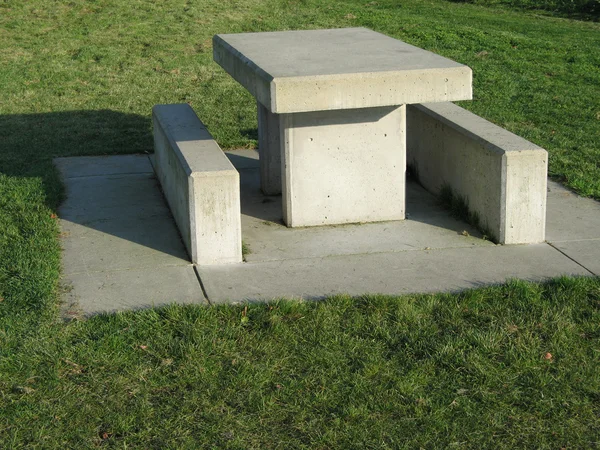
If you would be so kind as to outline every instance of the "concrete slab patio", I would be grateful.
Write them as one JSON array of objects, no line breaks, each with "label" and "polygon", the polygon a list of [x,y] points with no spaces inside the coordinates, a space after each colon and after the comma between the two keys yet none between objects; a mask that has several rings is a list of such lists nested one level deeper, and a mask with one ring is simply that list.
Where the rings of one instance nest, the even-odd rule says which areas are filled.
[{"label": "concrete slab patio", "polygon": [[172,302],[201,304],[206,302],[193,267],[189,260],[170,212],[163,198],[148,157],[144,155],[127,155],[123,156],[60,158],[54,161],[61,173],[66,187],[66,199],[59,210],[63,256],[63,312],[68,317],[112,311],[158,306]]},{"label": "concrete slab patio", "polygon": [[144,155],[60,158],[55,161],[65,181],[67,197],[59,211],[62,232],[63,258],[64,312],[68,316],[157,306],[173,302],[197,304],[266,300],[284,297],[314,299],[333,294],[398,294],[416,292],[457,291],[515,278],[537,280],[562,275],[600,275],[600,203],[577,196],[559,184],[549,181],[547,212],[547,244],[495,246],[470,226],[449,216],[432,195],[413,182],[407,183],[407,220],[376,223],[289,229],[282,224],[281,196],[264,196],[260,189],[258,156],[256,151],[242,150],[226,153],[240,173],[243,241],[248,249],[244,263],[196,268],[191,264],[153,172],[149,157]]}]

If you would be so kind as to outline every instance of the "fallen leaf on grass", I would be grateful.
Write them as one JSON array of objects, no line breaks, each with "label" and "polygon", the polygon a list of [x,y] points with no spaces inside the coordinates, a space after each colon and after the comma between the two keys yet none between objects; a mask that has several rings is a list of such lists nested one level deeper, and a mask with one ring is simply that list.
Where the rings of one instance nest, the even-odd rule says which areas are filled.
[{"label": "fallen leaf on grass", "polygon": [[14,393],[23,394],[30,394],[36,391],[35,390],[35,389],[25,386],[21,386],[17,385],[12,387],[12,389]]},{"label": "fallen leaf on grass", "polygon": [[247,316],[248,308],[249,307],[245,306],[243,311],[242,312],[241,323],[242,325],[246,325],[249,321],[249,319]]},{"label": "fallen leaf on grass", "polygon": [[348,19],[355,19],[358,17],[350,13],[346,15],[345,18]]},{"label": "fallen leaf on grass", "polygon": [[545,353],[544,358],[546,360],[552,361],[553,360],[553,356],[550,352],[546,352],[548,353]]},{"label": "fallen leaf on grass", "polygon": [[148,346],[146,345],[140,345],[139,348],[143,350],[147,350]]}]

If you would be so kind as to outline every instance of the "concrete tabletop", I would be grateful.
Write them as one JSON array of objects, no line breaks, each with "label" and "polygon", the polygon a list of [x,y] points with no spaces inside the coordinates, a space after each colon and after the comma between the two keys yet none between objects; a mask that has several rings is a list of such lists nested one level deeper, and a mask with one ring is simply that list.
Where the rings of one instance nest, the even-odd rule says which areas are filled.
[{"label": "concrete tabletop", "polygon": [[287,113],[386,106],[416,103],[472,99],[472,73],[470,68],[446,58],[365,28],[338,29],[249,33],[215,35],[213,39],[213,59],[273,113]]}]

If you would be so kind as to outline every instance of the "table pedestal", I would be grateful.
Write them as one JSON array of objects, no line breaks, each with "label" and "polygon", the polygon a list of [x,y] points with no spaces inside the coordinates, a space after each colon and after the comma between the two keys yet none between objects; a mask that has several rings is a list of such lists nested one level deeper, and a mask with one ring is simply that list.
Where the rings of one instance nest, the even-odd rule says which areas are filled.
[{"label": "table pedestal", "polygon": [[279,115],[271,113],[268,109],[259,102],[257,102],[258,131],[260,167],[260,180],[262,192],[266,195],[277,195],[282,193],[282,181],[281,176],[282,172],[281,159],[280,130]]},{"label": "table pedestal", "polygon": [[402,220],[405,216],[405,197],[406,135],[405,106],[395,106],[281,114],[273,114],[259,104],[259,148],[261,164],[261,184],[265,193],[276,194],[281,180],[283,219],[287,226],[294,227],[394,220]]}]

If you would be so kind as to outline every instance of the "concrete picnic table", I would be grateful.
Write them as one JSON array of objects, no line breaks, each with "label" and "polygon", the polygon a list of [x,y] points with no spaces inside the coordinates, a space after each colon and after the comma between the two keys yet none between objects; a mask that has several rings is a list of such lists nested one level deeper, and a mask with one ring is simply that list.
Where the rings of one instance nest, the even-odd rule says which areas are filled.
[{"label": "concrete picnic table", "polygon": [[406,104],[467,100],[472,98],[472,73],[470,67],[365,28],[340,29],[227,34],[215,35],[213,39],[213,59],[256,98],[258,110],[258,131],[262,191],[269,195],[282,194],[283,220],[290,227],[396,220],[405,218]]}]

